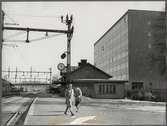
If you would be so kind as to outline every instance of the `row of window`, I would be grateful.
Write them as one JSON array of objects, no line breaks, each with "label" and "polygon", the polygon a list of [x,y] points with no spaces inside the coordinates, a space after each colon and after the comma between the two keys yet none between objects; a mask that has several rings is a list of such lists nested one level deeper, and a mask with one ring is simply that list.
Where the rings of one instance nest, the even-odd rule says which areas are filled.
[{"label": "row of window", "polygon": [[112,71],[116,71],[120,69],[122,69],[128,67],[128,56],[124,57],[123,57],[118,60],[110,61],[114,59],[108,59],[110,60],[104,59],[102,59],[98,61],[95,61],[95,62],[97,66],[98,67],[104,69],[112,69]]},{"label": "row of window", "polygon": [[[113,72],[109,71],[105,71],[108,73],[113,76],[118,77],[119,75],[122,79],[122,75],[123,76],[127,75],[129,73],[127,68],[123,69],[121,69],[118,71]],[[123,78],[124,78],[125,77],[123,77]]]},{"label": "row of window", "polygon": [[[128,16],[126,16],[121,20],[111,29],[113,33],[114,32],[115,33],[116,32],[120,29],[124,29],[127,28],[128,24],[127,26],[128,18]],[[126,27],[125,28],[125,26],[126,26]]]},{"label": "row of window", "polygon": [[128,55],[128,51],[124,51],[119,54],[114,56],[113,56],[110,54],[102,56],[104,57],[99,56],[98,59],[96,56],[95,58],[95,62],[99,64],[98,65],[104,64],[111,63],[115,62],[126,57],[127,60]]},{"label": "row of window", "polygon": [[102,53],[107,51],[107,52],[112,49],[113,51],[113,49],[118,50],[114,48],[120,48],[126,46],[124,45],[128,45],[128,33],[125,33],[127,34],[123,34],[122,36],[117,36],[117,37],[113,39],[114,38],[110,38],[110,40],[104,41],[100,45],[96,45],[97,49],[96,47],[95,53],[96,52]]},{"label": "row of window", "polygon": [[[124,25],[119,28],[120,29],[114,30],[115,29],[110,30],[108,34],[106,35],[104,39],[106,40],[110,39],[114,39],[120,36],[121,36],[127,32],[128,32],[128,26]],[[104,41],[104,40],[103,39],[103,41]]]},{"label": "row of window", "polygon": [[111,66],[110,72],[123,71],[123,70],[127,71],[128,69],[128,63],[123,63],[125,64],[118,65],[112,68]]},{"label": "row of window", "polygon": [[102,94],[115,94],[116,92],[116,86],[115,85],[103,84],[104,85],[99,85],[99,93]]},{"label": "row of window", "polygon": [[[102,52],[104,51],[98,51],[96,50],[94,54],[95,54],[95,58],[97,59],[101,59],[101,57],[112,56],[113,57],[117,55],[125,55],[121,53],[127,53],[128,51],[128,42],[125,43],[121,43],[119,46],[115,47],[110,46],[106,47],[106,51]],[[101,48],[105,50],[104,46]]]},{"label": "row of window", "polygon": [[133,90],[138,89],[143,89],[144,87],[142,82],[138,82],[136,83],[132,83],[132,88]]},{"label": "row of window", "polygon": [[115,49],[115,47],[120,45],[121,43],[125,43],[125,41],[128,41],[128,30],[127,29],[122,31],[124,32],[121,34],[115,34],[117,35],[113,37],[111,33],[105,36],[105,38],[101,40],[102,41],[98,43],[95,47],[95,51],[97,52],[101,51],[99,52],[104,51],[106,50],[104,45],[106,45],[106,49],[108,47],[114,47]]},{"label": "row of window", "polygon": [[128,51],[124,52],[123,52],[114,57],[113,56],[110,60],[111,63],[121,59],[128,56]]},{"label": "row of window", "polygon": [[[124,43],[125,40],[128,40],[128,31],[126,31],[122,34],[117,34],[117,36],[109,38],[108,41],[107,40],[105,44],[110,44],[115,47],[116,46],[122,43]],[[104,42],[103,41],[103,43],[104,43]]]},{"label": "row of window", "polygon": [[119,54],[124,52],[127,51],[128,51],[128,42],[123,42],[125,43],[121,43],[120,45],[114,47],[111,45],[110,44],[107,48],[106,46],[106,50],[103,52],[96,52],[95,55],[98,56],[108,56],[106,55],[112,56],[119,55]]},{"label": "row of window", "polygon": [[128,80],[129,78],[128,74],[122,74],[124,75],[120,75],[116,76],[112,75],[113,77],[113,79],[118,80]]},{"label": "row of window", "polygon": [[103,39],[101,39],[97,46],[101,46],[102,43],[106,43],[107,42],[111,43],[115,41],[115,44],[119,44],[117,43],[121,40],[119,39],[125,40],[125,38],[127,38],[128,31],[128,27],[127,22],[128,18],[126,15],[124,18],[117,23],[118,24],[114,26],[109,32],[110,33],[107,33]]}]

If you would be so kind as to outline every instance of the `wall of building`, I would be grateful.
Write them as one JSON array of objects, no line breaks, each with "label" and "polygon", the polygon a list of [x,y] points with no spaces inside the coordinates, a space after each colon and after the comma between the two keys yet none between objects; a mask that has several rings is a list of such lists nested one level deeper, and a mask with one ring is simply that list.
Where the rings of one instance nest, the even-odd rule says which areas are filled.
[{"label": "wall of building", "polygon": [[155,38],[153,34],[155,32],[155,28],[153,25],[157,19],[161,16],[161,13],[159,12],[145,11],[129,11],[128,14],[128,20],[129,26],[128,24],[129,34],[129,78],[130,82],[144,82],[144,85],[145,89],[148,89],[151,84],[152,86],[152,88],[164,88],[165,86],[166,81],[164,76],[161,75],[159,70],[160,70],[159,66],[151,66],[151,62],[150,54],[153,52],[158,52],[154,47]]},{"label": "wall of building", "polygon": [[[161,16],[162,12],[150,11],[134,10],[130,10],[124,15],[94,44],[94,62],[97,67],[110,74],[114,79],[118,79],[129,80],[130,84],[133,82],[144,82],[144,87],[147,91],[150,87],[154,89],[164,89],[167,81],[167,79],[165,76],[160,74],[160,69],[158,65],[152,66],[150,56],[152,52],[158,52],[153,46],[153,42],[155,42],[153,33],[155,32],[154,24],[156,23],[157,19]],[[129,84],[129,89],[131,86]]]},{"label": "wall of building", "polygon": [[125,90],[124,83],[120,84],[121,83],[102,83],[100,84],[94,84],[95,93],[94,93],[93,97],[100,98],[113,98],[113,99],[115,98],[120,99],[125,97]]},{"label": "wall of building", "polygon": [[119,21],[116,22],[105,34],[100,40],[95,43],[94,48],[94,64],[99,68],[114,77],[113,78],[113,79],[124,80],[128,80],[129,76],[128,75],[128,15],[126,14],[122,16]]},{"label": "wall of building", "polygon": [[73,83],[73,88],[78,87],[81,89],[83,96],[93,97],[91,96],[93,96],[95,92],[94,87],[92,83],[75,83],[74,85]]}]

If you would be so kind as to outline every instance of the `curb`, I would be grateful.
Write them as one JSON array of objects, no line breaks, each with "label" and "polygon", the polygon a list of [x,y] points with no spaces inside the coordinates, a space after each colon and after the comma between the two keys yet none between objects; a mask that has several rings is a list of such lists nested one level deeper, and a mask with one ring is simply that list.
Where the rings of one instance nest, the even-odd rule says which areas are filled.
[{"label": "curb", "polygon": [[26,112],[27,113],[30,107],[34,100],[33,98],[31,102],[27,104],[28,103],[23,104],[21,108],[20,108],[18,112],[15,113],[11,119],[7,122],[6,126],[17,126],[17,125],[23,116],[23,114],[24,116]]}]

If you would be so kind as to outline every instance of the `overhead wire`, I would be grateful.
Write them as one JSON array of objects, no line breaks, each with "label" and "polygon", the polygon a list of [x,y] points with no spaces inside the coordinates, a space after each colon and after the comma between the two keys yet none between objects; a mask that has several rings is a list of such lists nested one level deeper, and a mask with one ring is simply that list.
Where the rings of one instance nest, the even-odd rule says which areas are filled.
[{"label": "overhead wire", "polygon": [[33,15],[20,15],[16,14],[12,14],[10,15],[17,16],[30,17],[45,18],[61,18],[61,16],[52,16],[54,15],[50,16],[46,15],[45,16]]},{"label": "overhead wire", "polygon": [[7,19],[10,19],[13,23],[17,24],[15,20],[12,18],[6,13],[5,12],[5,16],[9,18]]},{"label": "overhead wire", "polygon": [[12,38],[23,34],[27,32],[25,31],[20,31],[22,32],[18,32],[14,34],[8,36],[3,39],[9,38]]},{"label": "overhead wire", "polygon": [[25,43],[27,41],[23,40],[10,40],[4,39],[4,42],[17,42],[15,43],[19,42],[17,43],[23,43],[24,42]]},{"label": "overhead wire", "polygon": [[3,46],[13,47],[14,48],[19,46],[16,44],[4,44],[3,42]]},{"label": "overhead wire", "polygon": [[[11,40],[8,38],[12,38],[23,34],[26,32],[18,32],[20,33],[16,33],[12,35],[10,35],[4,38],[4,42],[25,42],[25,40]],[[61,21],[61,17],[60,19],[61,16],[44,16],[30,15],[19,15],[11,14],[9,15],[18,16],[24,16],[35,17],[50,18],[59,18]],[[56,36],[63,35],[65,35],[61,33],[59,34],[53,35],[49,35],[48,37],[48,35],[44,37],[34,39],[30,40],[31,42],[38,41],[45,39],[52,38]],[[8,14],[5,13],[6,16],[12,21],[16,24],[15,20],[11,18]]]},{"label": "overhead wire", "polygon": [[59,33],[61,34],[50,35],[43,37],[30,40],[30,42],[39,41],[45,39],[52,38],[58,36],[63,35],[65,34]]},{"label": "overhead wire", "polygon": [[[44,37],[28,40],[31,42],[40,41],[40,40],[52,38],[58,36],[63,35],[65,35],[61,33],[59,34],[49,35]],[[14,40],[4,39],[4,42],[12,42],[25,43],[27,41],[25,40]]]}]

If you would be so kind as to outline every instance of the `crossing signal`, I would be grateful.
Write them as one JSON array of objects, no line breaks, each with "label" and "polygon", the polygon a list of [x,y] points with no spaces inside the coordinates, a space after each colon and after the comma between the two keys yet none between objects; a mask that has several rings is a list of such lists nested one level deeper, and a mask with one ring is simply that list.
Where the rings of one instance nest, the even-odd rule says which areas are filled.
[{"label": "crossing signal", "polygon": [[61,55],[61,59],[64,59],[66,56],[66,54],[64,53]]}]

